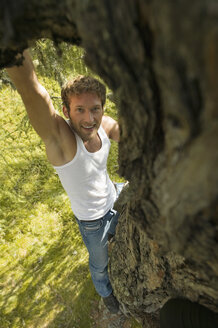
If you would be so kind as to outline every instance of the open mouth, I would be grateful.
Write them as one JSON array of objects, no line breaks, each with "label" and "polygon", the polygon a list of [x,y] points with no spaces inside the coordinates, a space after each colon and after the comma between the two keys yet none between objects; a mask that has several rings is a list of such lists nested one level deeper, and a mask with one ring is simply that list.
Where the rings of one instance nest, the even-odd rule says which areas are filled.
[{"label": "open mouth", "polygon": [[91,125],[93,126],[82,126],[82,128],[88,131],[92,131],[95,127],[95,125]]}]

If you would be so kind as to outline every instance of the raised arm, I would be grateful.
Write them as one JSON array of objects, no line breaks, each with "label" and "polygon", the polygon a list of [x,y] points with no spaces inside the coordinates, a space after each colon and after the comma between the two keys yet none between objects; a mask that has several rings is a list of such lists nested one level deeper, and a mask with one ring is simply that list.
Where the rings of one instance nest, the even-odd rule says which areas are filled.
[{"label": "raised arm", "polygon": [[34,128],[39,135],[45,142],[49,139],[54,137],[57,133],[57,126],[58,122],[56,113],[49,95],[45,88],[40,84],[37,78],[31,58],[27,50],[23,52],[24,58],[23,64],[20,66],[14,66],[10,68],[7,68],[7,72],[15,85],[18,91],[21,96],[25,106],[31,123]]},{"label": "raised arm", "polygon": [[22,66],[16,66],[6,69],[21,96],[29,117],[30,122],[35,130],[45,143],[48,160],[54,165],[62,165],[70,161],[74,157],[76,150],[76,143],[74,134],[68,125],[62,117],[56,113],[49,95],[45,88],[40,84],[37,78],[31,58],[27,50],[24,50],[24,60]]}]

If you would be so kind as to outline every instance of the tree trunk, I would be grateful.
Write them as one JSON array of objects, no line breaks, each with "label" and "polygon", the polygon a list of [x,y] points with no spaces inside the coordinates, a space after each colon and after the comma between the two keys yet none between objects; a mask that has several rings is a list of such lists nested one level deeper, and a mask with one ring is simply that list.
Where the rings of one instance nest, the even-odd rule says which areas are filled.
[{"label": "tree trunk", "polygon": [[122,130],[119,151],[120,172],[129,182],[129,187],[123,194],[117,206],[122,213],[111,255],[110,270],[111,278],[117,298],[125,305],[126,310],[141,321],[145,327],[158,327],[159,310],[168,299],[174,297],[184,297],[203,305],[218,313],[218,170],[218,108],[218,6],[216,0],[171,1],[152,0],[107,0],[64,0],[59,3],[53,0],[40,1],[10,0],[1,5],[0,22],[0,63],[1,67],[13,62],[14,54],[41,37],[53,38],[58,44],[61,40],[81,45],[86,51],[86,62],[95,72],[99,74],[113,91],[119,111],[119,122]]}]

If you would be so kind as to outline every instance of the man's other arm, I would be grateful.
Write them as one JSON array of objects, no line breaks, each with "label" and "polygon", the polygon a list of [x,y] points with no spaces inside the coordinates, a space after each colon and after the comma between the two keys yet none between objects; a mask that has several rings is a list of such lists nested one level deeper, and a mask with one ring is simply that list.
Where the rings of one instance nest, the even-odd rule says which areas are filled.
[{"label": "man's other arm", "polygon": [[109,138],[117,142],[119,142],[120,138],[120,131],[118,122],[112,118],[108,116],[103,116],[102,123],[102,125]]}]

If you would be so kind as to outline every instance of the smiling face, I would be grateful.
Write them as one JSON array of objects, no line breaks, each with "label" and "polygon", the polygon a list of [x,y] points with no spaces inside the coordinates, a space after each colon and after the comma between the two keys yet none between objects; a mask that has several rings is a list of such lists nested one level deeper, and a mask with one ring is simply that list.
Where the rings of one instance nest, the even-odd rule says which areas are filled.
[{"label": "smiling face", "polygon": [[69,111],[65,106],[63,109],[65,116],[70,119],[71,125],[74,131],[80,136],[83,141],[89,141],[97,136],[97,132],[101,124],[103,114],[103,110],[101,101],[99,97],[94,93],[85,93],[78,95],[71,95],[69,105]]}]

